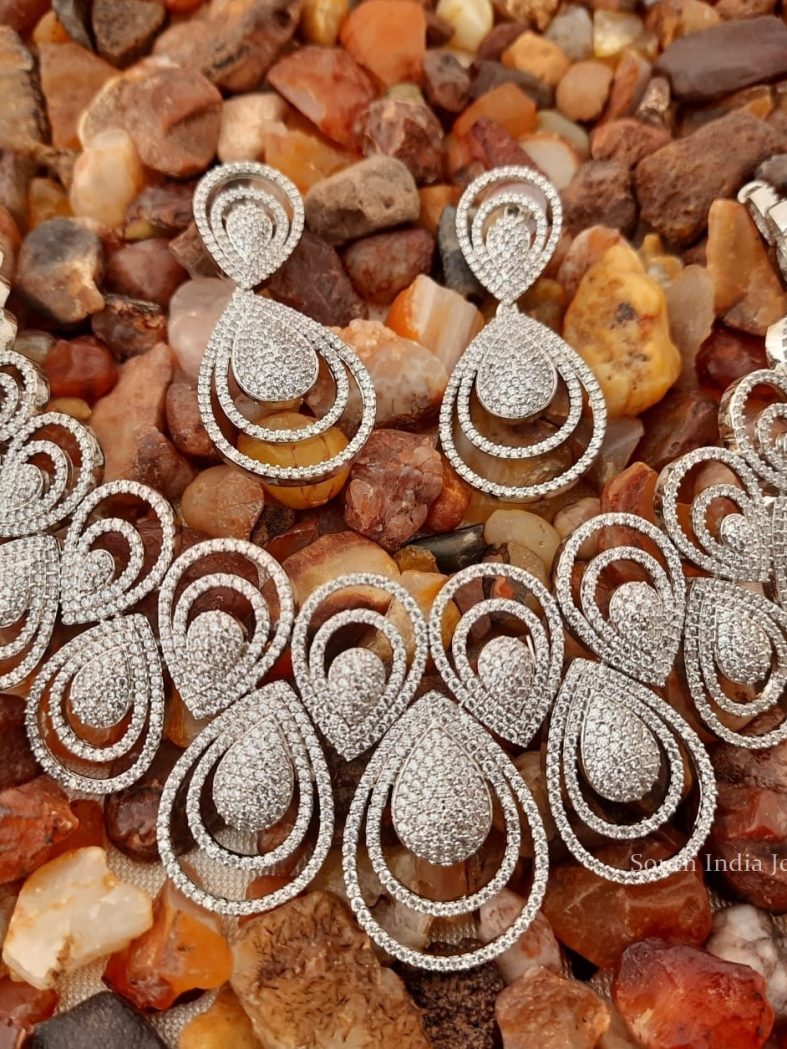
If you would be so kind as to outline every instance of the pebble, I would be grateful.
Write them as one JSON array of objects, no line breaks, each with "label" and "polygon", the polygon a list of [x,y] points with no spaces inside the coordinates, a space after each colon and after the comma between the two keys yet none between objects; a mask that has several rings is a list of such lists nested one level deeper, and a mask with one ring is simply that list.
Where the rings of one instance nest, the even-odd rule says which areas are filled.
[{"label": "pebble", "polygon": [[564,208],[564,223],[568,232],[577,233],[590,226],[602,224],[618,229],[625,235],[633,234],[637,221],[637,203],[634,196],[630,173],[625,165],[616,160],[589,160],[582,165],[562,195]]},{"label": "pebble", "polygon": [[[324,583],[344,574],[357,572],[376,573],[394,580],[398,579],[400,574],[395,562],[379,545],[350,530],[323,535],[306,547],[288,556],[282,564],[292,584],[298,606],[302,606],[311,593]],[[345,608],[355,606],[351,595],[344,591],[324,604],[323,619]],[[359,594],[370,595],[372,606],[385,613],[391,600],[385,599],[377,592],[362,587]]]},{"label": "pebble", "polygon": [[140,80],[129,83],[125,96],[125,125],[135,144],[142,162],[154,170],[170,176],[184,177],[200,173],[206,169],[215,156],[221,122],[222,99],[215,87],[201,74],[192,70],[172,68],[154,71]]},{"label": "pebble", "polygon": [[56,340],[48,351],[44,364],[44,369],[52,397],[78,397],[91,403],[110,392],[117,380],[118,373],[114,358],[105,344],[92,336],[81,336],[71,340]]},{"label": "pebble", "polygon": [[655,70],[669,78],[674,95],[682,101],[702,102],[732,93],[753,84],[776,79],[787,75],[787,25],[779,18],[768,15],[751,19],[726,21],[700,32],[681,37],[669,46],[658,59]]},{"label": "pebble", "polygon": [[292,52],[279,61],[269,72],[267,80],[286,100],[311,121],[329,138],[343,145],[352,146],[357,144],[360,118],[370,104],[376,97],[376,92],[369,77],[346,51],[336,48],[323,48],[308,45]]},{"label": "pebble", "polygon": [[758,369],[767,367],[764,339],[756,337],[721,326],[716,326],[701,346],[695,358],[695,365],[697,376],[701,385],[722,392],[737,379]]},{"label": "pebble", "polygon": [[26,236],[19,251],[17,267],[17,290],[30,304],[52,320],[61,324],[74,324],[101,310],[104,305],[104,299],[99,290],[104,268],[103,249],[98,236],[84,223],[76,219],[58,218],[40,224]]},{"label": "pebble", "polygon": [[570,67],[570,60],[555,42],[530,31],[520,35],[508,49],[504,51],[501,57],[504,64],[528,74],[555,88]]},{"label": "pebble", "polygon": [[418,274],[430,272],[434,247],[434,239],[425,229],[410,229],[378,234],[355,241],[343,254],[342,259],[345,268],[357,292],[367,301],[382,305],[388,305],[399,292],[409,286]]},{"label": "pebble", "polygon": [[207,469],[198,474],[185,490],[182,497],[181,511],[185,524],[213,538],[229,537],[249,540],[261,513],[264,501],[264,492],[260,483],[235,468],[219,465]]},{"label": "pebble", "polygon": [[48,777],[40,775],[17,786],[10,786],[0,792],[0,884],[17,880],[31,874],[51,857],[52,847],[72,833],[78,825],[78,819],[72,811],[67,797],[60,787]]},{"label": "pebble", "polygon": [[350,279],[336,250],[324,240],[309,230],[305,230],[298,244],[287,261],[270,279],[267,286],[274,298],[325,325],[347,325],[355,318],[363,315],[365,308]]},{"label": "pebble", "polygon": [[145,174],[133,141],[127,131],[117,128],[101,132],[92,139],[89,146],[76,159],[69,195],[69,202],[73,215],[90,219],[109,228],[122,226],[128,207],[145,185]]},{"label": "pebble", "polygon": [[208,252],[196,227],[196,223],[192,220],[184,231],[169,242],[169,249],[175,259],[191,278],[220,276],[220,270],[214,259]]},{"label": "pebble", "polygon": [[[669,127],[672,121],[671,98],[671,92],[669,82],[665,77],[653,76],[648,82],[636,107],[635,116],[643,122],[656,126]],[[650,75],[650,67],[647,74]]]},{"label": "pebble", "polygon": [[220,457],[203,424],[199,410],[196,387],[192,382],[181,375],[176,377],[167,390],[166,399],[166,423],[168,432],[174,444],[185,456],[217,461]]},{"label": "pebble", "polygon": [[642,417],[645,428],[645,435],[635,451],[638,459],[659,471],[680,456],[700,447],[717,444],[719,440],[718,417],[718,405],[715,399],[695,389],[673,389],[659,403],[648,410]]},{"label": "pebble", "polygon": [[90,318],[93,334],[104,341],[116,356],[122,360],[147,353],[166,338],[167,324],[166,314],[163,308],[155,303],[109,293],[105,295],[105,307]]},{"label": "pebble", "polygon": [[621,118],[596,125],[590,137],[590,146],[592,158],[599,160],[614,160],[632,169],[645,157],[650,155],[668,144],[672,140],[669,131],[663,127],[646,124],[634,118]]},{"label": "pebble", "polygon": [[220,991],[212,1005],[189,1021],[182,1031],[178,1049],[249,1049],[259,1049],[260,1044],[254,1035],[251,1021],[232,990],[229,986],[225,986]]},{"label": "pebble", "polygon": [[311,892],[243,924],[234,941],[232,987],[250,1018],[258,1038],[281,1045],[306,1044],[318,1030],[324,1049],[342,1049],[350,1036],[356,1049],[378,1049],[385,1045],[395,1045],[403,1049],[428,1049],[419,1011],[394,972],[379,965],[366,936],[355,924],[344,904],[330,893]]},{"label": "pebble", "polygon": [[399,6],[400,0],[367,0],[362,5],[352,8],[342,24],[340,34],[341,43],[350,55],[388,88],[403,82],[418,82],[421,78],[421,67],[426,51],[426,35],[427,23],[424,9],[419,3],[405,9]]},{"label": "pebble", "polygon": [[757,168],[756,177],[764,180],[770,183],[779,194],[787,194],[787,153],[782,153],[771,157],[765,161]]},{"label": "pebble", "polygon": [[[371,103],[364,118],[364,151],[365,155],[378,154],[397,158],[406,166],[417,183],[433,183],[441,177],[443,168],[443,130],[433,111],[422,102],[387,97]],[[362,5],[363,9],[373,2],[400,3],[402,0],[368,0]]]},{"label": "pebble", "polygon": [[394,157],[372,156],[319,182],[306,195],[304,202],[307,222],[312,231],[332,242],[341,242],[414,220],[419,216],[420,203],[415,183],[407,167]]},{"label": "pebble", "polygon": [[[785,133],[742,110],[737,110],[705,125],[689,135],[670,143],[642,160],[635,170],[636,190],[642,218],[666,239],[679,245],[691,243],[705,231],[710,208],[715,199],[733,196],[760,163],[785,147]],[[729,142],[735,142],[735,149],[729,149]]]},{"label": "pebble", "polygon": [[108,63],[75,42],[57,43],[42,43],[38,49],[41,86],[45,99],[52,136],[52,145],[58,148],[77,149],[80,145],[77,129],[80,116],[106,81],[116,75],[116,70]]},{"label": "pebble", "polygon": [[284,120],[287,106],[283,99],[273,92],[265,93],[251,93],[226,99],[222,108],[220,129],[217,147],[218,159],[223,163],[260,160],[264,157],[266,136],[271,125]]},{"label": "pebble", "polygon": [[746,904],[734,904],[720,910],[714,915],[712,933],[705,948],[712,954],[727,961],[748,966],[758,972],[766,981],[768,998],[778,1017],[783,1018],[787,1012],[787,956],[783,939],[778,933],[770,916],[766,913]]},{"label": "pebble", "polygon": [[35,62],[31,53],[24,45],[17,32],[8,25],[0,25],[0,149],[25,151],[44,141],[46,133],[46,121],[36,77]]},{"label": "pebble", "polygon": [[167,1049],[166,1044],[143,1016],[122,998],[109,992],[101,992],[83,1001],[76,1007],[38,1025],[30,1043],[30,1049],[79,1049],[87,1045],[100,1046],[104,1049]]},{"label": "pebble", "polygon": [[637,415],[660,400],[681,372],[681,360],[679,352],[670,339],[664,293],[655,281],[648,277],[636,253],[625,245],[608,248],[600,261],[590,268],[583,278],[565,317],[564,336],[593,370],[604,394],[610,416]]},{"label": "pebble", "polygon": [[536,554],[541,561],[547,573],[551,571],[554,559],[560,543],[560,536],[552,525],[537,514],[522,510],[499,509],[493,512],[487,520],[484,529],[484,539],[489,546],[498,546],[508,543],[517,543],[523,545]]},{"label": "pebble", "polygon": [[394,430],[378,430],[373,433],[351,469],[345,495],[344,517],[348,526],[390,551],[397,550],[415,536],[425,522],[429,507],[440,494],[443,483],[441,458],[430,438]]},{"label": "pebble", "polygon": [[437,233],[437,244],[439,252],[443,281],[446,287],[465,297],[482,298],[484,293],[481,285],[470,268],[460,247],[456,231],[456,207],[446,204],[441,213]]},{"label": "pebble", "polygon": [[574,180],[580,168],[580,159],[574,147],[559,135],[549,132],[538,132],[522,140],[522,146],[527,156],[550,180],[561,192],[567,190]]},{"label": "pebble", "polygon": [[198,376],[202,357],[213,329],[235,290],[233,283],[224,279],[214,278],[197,278],[181,285],[173,295],[170,304],[168,322],[167,339],[184,374],[195,381]]},{"label": "pebble", "polygon": [[569,68],[558,84],[556,92],[556,103],[559,110],[572,121],[592,121],[600,115],[606,103],[612,80],[612,71],[609,66],[601,62],[589,60],[577,62]]},{"label": "pebble", "polygon": [[174,24],[157,38],[153,54],[165,56],[181,66],[201,73],[220,89],[232,93],[255,90],[278,57],[290,42],[297,27],[301,7],[298,0],[212,0],[205,8],[204,16]]},{"label": "pebble", "polygon": [[441,533],[451,532],[461,524],[470,501],[470,489],[459,477],[445,459],[442,459],[442,488],[438,496],[430,506],[424,524],[424,530]]},{"label": "pebble", "polygon": [[561,113],[553,109],[545,109],[538,112],[538,130],[549,132],[561,137],[572,146],[578,157],[582,160],[588,159],[590,152],[590,146],[588,132],[576,122],[569,120]]},{"label": "pebble", "polygon": [[438,110],[457,115],[464,109],[469,100],[471,79],[470,74],[454,53],[448,50],[429,49],[426,54],[423,64],[424,90],[429,103]]},{"label": "pebble", "polygon": [[612,997],[626,1024],[642,1049],[681,1049],[686,1046],[712,1046],[716,1049],[762,1049],[773,1027],[774,1013],[767,1000],[765,980],[751,968],[722,960],[694,947],[657,940],[645,940],[631,946],[624,952],[612,985]]},{"label": "pebble", "polygon": [[492,3],[488,0],[439,0],[436,10],[437,14],[453,28],[453,35],[448,44],[452,49],[474,53],[483,39],[492,29],[494,18]]},{"label": "pebble", "polygon": [[81,0],[52,0],[51,7],[59,23],[70,37],[84,47],[88,48],[92,46],[89,28],[89,7]]},{"label": "pebble", "polygon": [[186,274],[170,252],[167,240],[159,237],[125,245],[109,257],[106,267],[105,286],[110,290],[119,294],[167,306],[177,288],[186,278]]},{"label": "pebble", "polygon": [[591,57],[593,50],[593,24],[587,9],[575,4],[566,4],[554,17],[546,30],[545,36],[559,47],[571,62],[580,62]]},{"label": "pebble", "polygon": [[450,374],[461,355],[483,326],[483,318],[477,308],[452,289],[442,287],[426,275],[419,275],[409,288],[399,294],[391,306],[385,323],[398,334],[431,350]]},{"label": "pebble", "polygon": [[37,775],[39,768],[28,742],[25,726],[25,702],[21,697],[3,693],[0,697],[0,792],[12,787],[16,787],[31,780]]},{"label": "pebble", "polygon": [[162,3],[157,0],[93,0],[91,8],[91,22],[97,50],[102,57],[116,66],[126,66],[146,53],[166,19],[166,11]]},{"label": "pebble", "polygon": [[[161,744],[151,765],[135,783],[123,790],[110,794],[106,799],[104,812],[107,837],[115,847],[135,861],[151,864],[159,859],[159,854],[156,835],[156,823],[161,795],[165,783],[181,751],[166,739]],[[175,823],[175,849],[183,848],[189,833]]]},{"label": "pebble", "polygon": [[471,67],[473,75],[470,92],[471,99],[477,99],[503,84],[513,84],[532,100],[539,109],[550,107],[554,102],[554,88],[530,74],[505,65],[496,60],[479,60],[475,61]]},{"label": "pebble", "polygon": [[[323,136],[280,124],[272,124],[266,134],[265,155],[268,164],[277,167],[291,179],[302,194],[322,179],[348,167],[359,159],[357,153],[336,145]],[[360,115],[355,125],[360,140],[362,121]],[[298,124],[304,123],[296,117]]]},{"label": "pebble", "polygon": [[303,0],[300,28],[306,42],[332,48],[336,43],[341,25],[349,10],[349,0]]},{"label": "pebble", "polygon": [[744,205],[730,200],[715,200],[711,206],[708,218],[707,268],[715,287],[715,308],[728,326],[755,335],[764,336],[770,326],[787,313],[787,295],[771,263],[768,251]]},{"label": "pebble", "polygon": [[40,868],[29,877],[20,891],[3,946],[3,960],[14,975],[39,988],[53,987],[59,976],[124,947],[151,926],[153,918],[150,897],[138,887],[123,882],[108,870],[105,850],[98,847],[89,847],[68,852]]},{"label": "pebble", "polygon": [[593,225],[583,230],[574,237],[561,261],[557,276],[569,299],[573,299],[583,277],[591,267],[600,262],[609,247],[626,243],[619,231],[604,225]]},{"label": "pebble", "polygon": [[600,997],[587,985],[578,981],[566,979],[544,968],[535,967],[527,971],[499,995],[496,1004],[496,1014],[502,1037],[504,1049],[529,1049],[536,1044],[541,1049],[594,1049],[610,1024],[609,1010]]},{"label": "pebble", "polygon": [[158,236],[170,236],[187,228],[192,219],[192,207],[193,188],[190,184],[164,180],[160,185],[146,187],[128,207],[123,235],[125,240],[141,240]]},{"label": "pebble", "polygon": [[[511,984],[530,969],[541,967],[557,973],[562,972],[562,960],[560,946],[548,921],[542,913],[538,912],[533,922],[512,946],[497,957],[496,964],[507,984]],[[480,937],[485,944],[501,936],[511,925],[520,912],[525,902],[518,894],[509,889],[504,889],[480,908],[478,925]]]},{"label": "pebble", "polygon": [[30,32],[38,21],[44,16],[50,5],[50,0],[3,0],[0,4],[0,23],[11,28],[17,32],[24,35]]}]

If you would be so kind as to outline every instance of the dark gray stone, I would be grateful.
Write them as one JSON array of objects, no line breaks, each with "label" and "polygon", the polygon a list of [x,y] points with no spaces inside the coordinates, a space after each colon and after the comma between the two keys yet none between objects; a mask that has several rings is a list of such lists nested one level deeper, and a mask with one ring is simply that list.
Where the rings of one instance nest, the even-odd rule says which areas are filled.
[{"label": "dark gray stone", "polygon": [[102,992],[87,999],[75,1008],[38,1025],[29,1044],[29,1049],[167,1049],[166,1044],[142,1015],[120,997],[109,992]]}]

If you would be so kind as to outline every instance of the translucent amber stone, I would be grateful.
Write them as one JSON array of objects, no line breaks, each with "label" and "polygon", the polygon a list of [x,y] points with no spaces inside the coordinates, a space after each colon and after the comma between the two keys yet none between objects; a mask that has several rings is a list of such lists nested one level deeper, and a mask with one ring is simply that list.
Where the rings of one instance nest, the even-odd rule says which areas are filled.
[{"label": "translucent amber stone", "polygon": [[300,191],[305,194],[314,184],[347,167],[358,159],[355,155],[331,144],[318,136],[277,124],[268,129],[265,138],[265,158],[268,164],[278,169],[292,180]]},{"label": "translucent amber stone", "polygon": [[373,73],[388,87],[406,81],[420,81],[422,76],[421,67],[426,51],[426,15],[420,3],[404,3],[400,0],[367,0],[354,9],[342,26],[341,35],[342,44],[358,63]]},{"label": "translucent amber stone", "polygon": [[[238,448],[242,453],[260,462],[283,467],[301,467],[315,465],[336,455],[347,446],[347,439],[338,428],[333,427],[320,436],[290,444],[273,444],[243,435],[239,437]],[[323,505],[340,492],[346,481],[350,469],[343,469],[334,477],[316,484],[290,487],[264,484],[265,492],[279,502],[294,509],[312,508]],[[265,418],[265,426],[276,430],[291,429],[295,430],[307,428],[313,420],[294,412],[281,412]]]},{"label": "translucent amber stone", "polygon": [[385,324],[398,334],[432,350],[450,372],[471,340],[483,328],[483,317],[476,307],[454,291],[439,285],[426,275],[419,275],[409,288],[400,293],[391,305]]},{"label": "translucent amber stone", "polygon": [[219,987],[229,979],[232,966],[229,948],[221,933],[219,920],[186,899],[170,882],[166,882],[153,904],[153,924],[149,930],[109,959],[103,977],[105,983],[141,1009],[168,1009],[182,994],[199,989],[205,990]]},{"label": "translucent amber stone", "polygon": [[460,136],[466,134],[481,117],[493,119],[507,130],[514,138],[520,138],[536,130],[538,122],[536,104],[518,86],[511,82],[506,82],[483,95],[470,105],[456,121],[453,128],[454,134]]},{"label": "translucent amber stone", "polygon": [[225,987],[221,991],[213,1005],[186,1025],[180,1037],[179,1049],[259,1049],[260,1044],[254,1035],[252,1023],[231,988]]},{"label": "translucent amber stone", "polygon": [[329,47],[333,46],[336,42],[341,24],[349,10],[349,0],[305,0],[302,6],[302,13],[300,27],[303,36],[307,42]]},{"label": "translucent amber stone", "polygon": [[459,188],[444,183],[420,188],[419,195],[421,206],[418,222],[419,226],[436,235],[442,211],[446,206],[456,204],[460,195]]},{"label": "translucent amber stone", "polygon": [[72,213],[67,193],[59,183],[51,178],[32,178],[28,190],[28,207],[29,225],[31,229],[48,220],[59,217],[69,217]]}]

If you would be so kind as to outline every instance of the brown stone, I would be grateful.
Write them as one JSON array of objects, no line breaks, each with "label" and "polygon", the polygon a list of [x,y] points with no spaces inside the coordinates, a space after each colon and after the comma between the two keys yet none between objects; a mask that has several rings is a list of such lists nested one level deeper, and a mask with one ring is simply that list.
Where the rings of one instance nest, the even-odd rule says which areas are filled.
[{"label": "brown stone", "polygon": [[434,238],[426,231],[418,228],[374,235],[354,242],[343,254],[343,263],[357,291],[365,300],[378,304],[388,305],[400,291],[409,286],[419,273],[430,272],[434,247]]},{"label": "brown stone", "polygon": [[48,115],[52,133],[52,143],[55,147],[69,149],[79,148],[77,125],[80,116],[106,81],[116,74],[116,70],[108,63],[77,43],[41,43],[38,49],[42,90],[46,100]]},{"label": "brown stone", "polygon": [[737,379],[758,369],[767,367],[764,338],[752,336],[718,325],[703,343],[698,352],[695,360],[696,374],[701,385],[722,392]]},{"label": "brown stone", "polygon": [[[399,578],[399,571],[393,559],[377,544],[351,531],[345,531],[320,536],[308,546],[288,556],[282,564],[292,584],[297,603],[300,607],[313,591],[326,582],[340,575],[355,572],[364,572],[380,574],[392,579]],[[359,588],[359,598],[371,596],[372,606],[385,613],[391,600],[368,588]],[[322,614],[325,619],[334,612],[348,607],[346,593],[324,603]]]},{"label": "brown stone", "polygon": [[23,784],[31,780],[37,775],[39,768],[30,748],[25,729],[25,701],[17,696],[2,694],[0,698],[0,791]]},{"label": "brown stone", "polygon": [[615,120],[632,114],[640,103],[651,79],[651,64],[636,50],[629,48],[622,53],[616,69],[611,88],[609,99],[603,118],[607,121]]},{"label": "brown stone", "polygon": [[601,224],[617,229],[627,235],[633,232],[637,221],[637,206],[632,189],[630,174],[626,165],[616,160],[591,160],[582,165],[567,188],[562,194],[566,229],[575,234],[590,226]]},{"label": "brown stone", "polygon": [[373,156],[319,182],[307,194],[304,201],[307,221],[312,231],[332,242],[341,242],[414,220],[419,216],[420,202],[415,183],[407,167],[394,157]]},{"label": "brown stone", "polygon": [[471,99],[476,100],[504,84],[511,84],[517,87],[541,109],[551,107],[554,102],[554,90],[552,86],[527,73],[507,66],[498,61],[481,60],[479,56],[470,69],[473,75],[470,91]]},{"label": "brown stone", "polygon": [[17,32],[8,25],[0,25],[0,149],[25,150],[44,141],[46,133],[46,121],[32,53],[24,46]]},{"label": "brown stone", "polygon": [[174,444],[184,455],[217,461],[220,457],[203,424],[199,410],[196,387],[189,382],[175,380],[168,388],[166,398],[166,415],[167,429]]},{"label": "brown stone", "polygon": [[17,290],[30,304],[60,325],[76,323],[104,308],[104,300],[97,286],[103,276],[104,262],[102,245],[96,233],[80,221],[66,218],[56,218],[43,223],[30,232],[23,242],[18,256]]},{"label": "brown stone", "polygon": [[152,238],[125,245],[109,257],[106,268],[105,285],[109,290],[128,297],[167,306],[176,288],[186,279],[187,275],[171,253],[168,242],[162,238]]},{"label": "brown stone", "polygon": [[470,74],[451,51],[428,50],[423,63],[424,87],[427,98],[431,105],[448,113],[457,114],[463,110],[469,101],[470,87]]},{"label": "brown stone", "polygon": [[[656,71],[669,77],[673,92],[681,101],[702,101],[726,95],[745,87],[787,75],[787,25],[777,17],[764,16],[743,21],[724,22],[700,32],[681,37],[665,50],[656,64]],[[735,140],[722,137],[725,142]]]},{"label": "brown stone", "polygon": [[523,21],[503,21],[494,26],[479,44],[476,54],[477,61],[499,61],[501,56],[528,27]]},{"label": "brown stone", "polygon": [[116,66],[126,66],[146,53],[165,20],[166,12],[163,3],[158,0],[92,0],[91,21],[98,54]]},{"label": "brown stone", "polygon": [[388,97],[373,102],[368,108],[364,121],[364,154],[369,155],[377,153],[396,158],[405,164],[417,183],[431,183],[441,179],[443,164],[443,129],[430,108],[423,103]]},{"label": "brown stone", "polygon": [[39,776],[19,786],[9,787],[0,792],[0,884],[24,878],[50,859],[52,846],[70,834],[77,826],[78,820],[71,810],[68,799],[60,787],[46,776]]},{"label": "brown stone", "polygon": [[183,493],[181,507],[184,522],[189,526],[214,538],[228,538],[250,539],[264,504],[264,490],[258,481],[233,467],[221,465],[211,467],[197,475]]},{"label": "brown stone", "polygon": [[104,308],[92,316],[91,324],[94,334],[108,345],[117,357],[124,359],[145,354],[166,338],[167,328],[166,314],[160,305],[121,295],[107,294]]},{"label": "brown stone", "polygon": [[299,0],[211,0],[205,17],[176,23],[156,40],[155,54],[167,56],[183,67],[200,72],[219,88],[231,92],[242,92],[254,90],[292,38],[298,23],[301,11]]},{"label": "brown stone", "polygon": [[762,161],[787,147],[787,139],[784,134],[743,110],[737,110],[702,127],[690,135],[675,141],[643,159],[636,168],[635,182],[642,218],[668,240],[685,245],[700,236],[706,227],[709,210],[714,200],[733,195]]},{"label": "brown stone", "polygon": [[442,460],[443,476],[443,486],[439,494],[429,508],[424,524],[424,529],[433,532],[449,532],[458,527],[462,521],[470,500],[470,491],[466,484],[460,478],[446,460]]},{"label": "brown stone", "polygon": [[612,81],[613,73],[608,65],[600,61],[588,60],[574,63],[556,86],[556,103],[558,108],[570,121],[592,121],[599,117],[606,103]]},{"label": "brown stone", "polygon": [[141,80],[130,83],[125,94],[125,127],[133,139],[141,159],[148,167],[167,175],[182,177],[203,172],[214,158],[220,129],[222,100],[218,91],[204,76],[192,70],[171,68],[156,70]]},{"label": "brown stone", "polygon": [[[152,862],[158,859],[156,823],[161,795],[165,783],[181,751],[166,739],[161,745],[151,766],[132,786],[108,796],[105,805],[105,819],[107,835],[114,846],[133,859],[142,862]],[[184,847],[189,840],[184,818],[182,828],[175,822],[177,843],[176,848]]]},{"label": "brown stone", "polygon": [[591,153],[593,159],[618,161],[630,169],[635,167],[642,159],[669,143],[671,139],[669,131],[662,127],[649,125],[632,118],[624,118],[600,124],[592,131],[590,139]]},{"label": "brown stone", "polygon": [[645,428],[645,435],[634,453],[638,459],[659,471],[679,457],[697,448],[718,443],[718,405],[714,399],[696,390],[671,390],[657,405],[646,411],[642,418]]},{"label": "brown stone", "polygon": [[178,265],[187,272],[190,278],[203,277],[219,277],[220,271],[215,261],[206,248],[193,220],[183,231],[169,242],[169,249]]},{"label": "brown stone", "polygon": [[72,340],[58,340],[53,343],[44,362],[44,371],[53,397],[77,397],[91,403],[110,392],[117,380],[117,367],[110,351],[100,340],[89,336],[82,336]]},{"label": "brown stone", "polygon": [[363,314],[364,306],[347,275],[337,251],[324,240],[309,230],[305,230],[298,244],[287,261],[269,280],[268,289],[277,300],[305,314],[321,324],[344,326]]},{"label": "brown stone", "polygon": [[126,240],[143,240],[147,238],[160,236],[165,237],[182,231],[188,227],[192,219],[193,186],[187,183],[166,181],[158,186],[151,186],[144,189],[128,208],[123,234]]},{"label": "brown stone", "polygon": [[375,541],[389,551],[405,545],[419,530],[425,521],[430,506],[442,491],[442,460],[429,438],[393,430],[377,430],[372,435],[351,470],[345,494],[345,520],[349,527]]},{"label": "brown stone", "polygon": [[536,967],[528,971],[503,991],[498,998],[496,1008],[497,1019],[502,1034],[504,1049],[530,1049],[537,1044],[540,1049],[595,1049],[601,1037],[610,1026],[609,1010],[599,996],[585,984],[559,976],[546,969]]},{"label": "brown stone", "polygon": [[39,20],[49,9],[51,0],[0,0],[0,24],[9,27],[18,33],[24,35],[31,31]]}]

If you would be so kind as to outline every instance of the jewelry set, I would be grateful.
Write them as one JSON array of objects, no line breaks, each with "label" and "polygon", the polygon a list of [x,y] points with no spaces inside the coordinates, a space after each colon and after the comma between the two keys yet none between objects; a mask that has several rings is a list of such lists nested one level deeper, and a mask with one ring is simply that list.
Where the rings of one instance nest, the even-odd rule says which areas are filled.
[{"label": "jewelry set", "polygon": [[[269,910],[304,890],[322,867],[335,838],[334,796],[325,747],[347,762],[367,756],[342,830],[343,875],[347,896],[361,926],[389,954],[423,969],[460,970],[490,960],[512,945],[536,916],[546,890],[549,849],[542,814],[508,750],[527,748],[543,728],[546,796],[556,831],[575,858],[604,879],[640,885],[688,867],[710,831],[716,795],[713,767],[697,732],[658,691],[681,660],[693,704],[692,724],[744,748],[769,747],[787,735],[787,398],[787,322],[768,333],[769,368],[743,377],[720,405],[725,447],[694,450],[662,472],[658,493],[661,527],[629,514],[603,514],[582,524],[562,546],[555,573],[555,596],[523,569],[498,563],[472,564],[447,580],[426,619],[404,586],[376,574],[343,575],[316,589],[297,612],[288,575],[266,551],[245,540],[210,539],[175,554],[175,514],[165,499],[144,485],[121,480],[96,487],[103,458],[91,431],[66,415],[46,411],[47,383],[32,362],[12,350],[16,323],[5,312],[0,342],[0,689],[27,686],[27,735],[42,767],[74,793],[104,794],[128,787],[149,767],[164,734],[166,673],[192,716],[207,722],[176,763],[162,794],[157,837],[166,873],[184,893],[206,907],[234,917]],[[375,425],[375,393],[365,366],[336,334],[253,290],[285,262],[301,235],[305,216],[298,192],[280,173],[258,164],[229,164],[208,173],[194,195],[195,218],[206,247],[237,288],[211,336],[198,379],[199,408],[206,430],[227,461],[275,486],[324,481],[352,463]],[[487,172],[467,189],[457,208],[458,239],[471,270],[499,303],[496,315],[465,351],[449,380],[440,414],[439,439],[448,461],[468,484],[507,501],[525,502],[567,489],[587,470],[604,442],[604,398],[589,368],[557,334],[517,310],[516,302],[546,267],[561,235],[561,199],[545,178],[520,167]],[[342,452],[310,467],[268,465],[238,451],[236,434],[288,446],[324,433],[343,419],[350,397],[361,399],[360,420]],[[512,882],[524,898],[519,916],[493,942],[461,950],[459,933],[477,910]],[[760,228],[785,259],[786,204],[759,182],[741,191]],[[333,383],[334,404],[301,430],[266,427],[266,411],[299,405],[319,379]],[[440,952],[417,949],[386,925],[379,898],[387,897],[442,931]],[[570,466],[538,483],[504,484],[494,480],[499,463],[529,462],[558,448],[571,449]],[[625,868],[599,857],[602,844],[648,841],[675,845],[657,864]],[[436,868],[462,887],[450,898],[425,891]],[[279,679],[289,647],[294,685]],[[684,837],[658,832],[675,817]],[[438,671],[441,687],[429,688],[427,665]],[[56,632],[63,642],[40,668]]]}]

